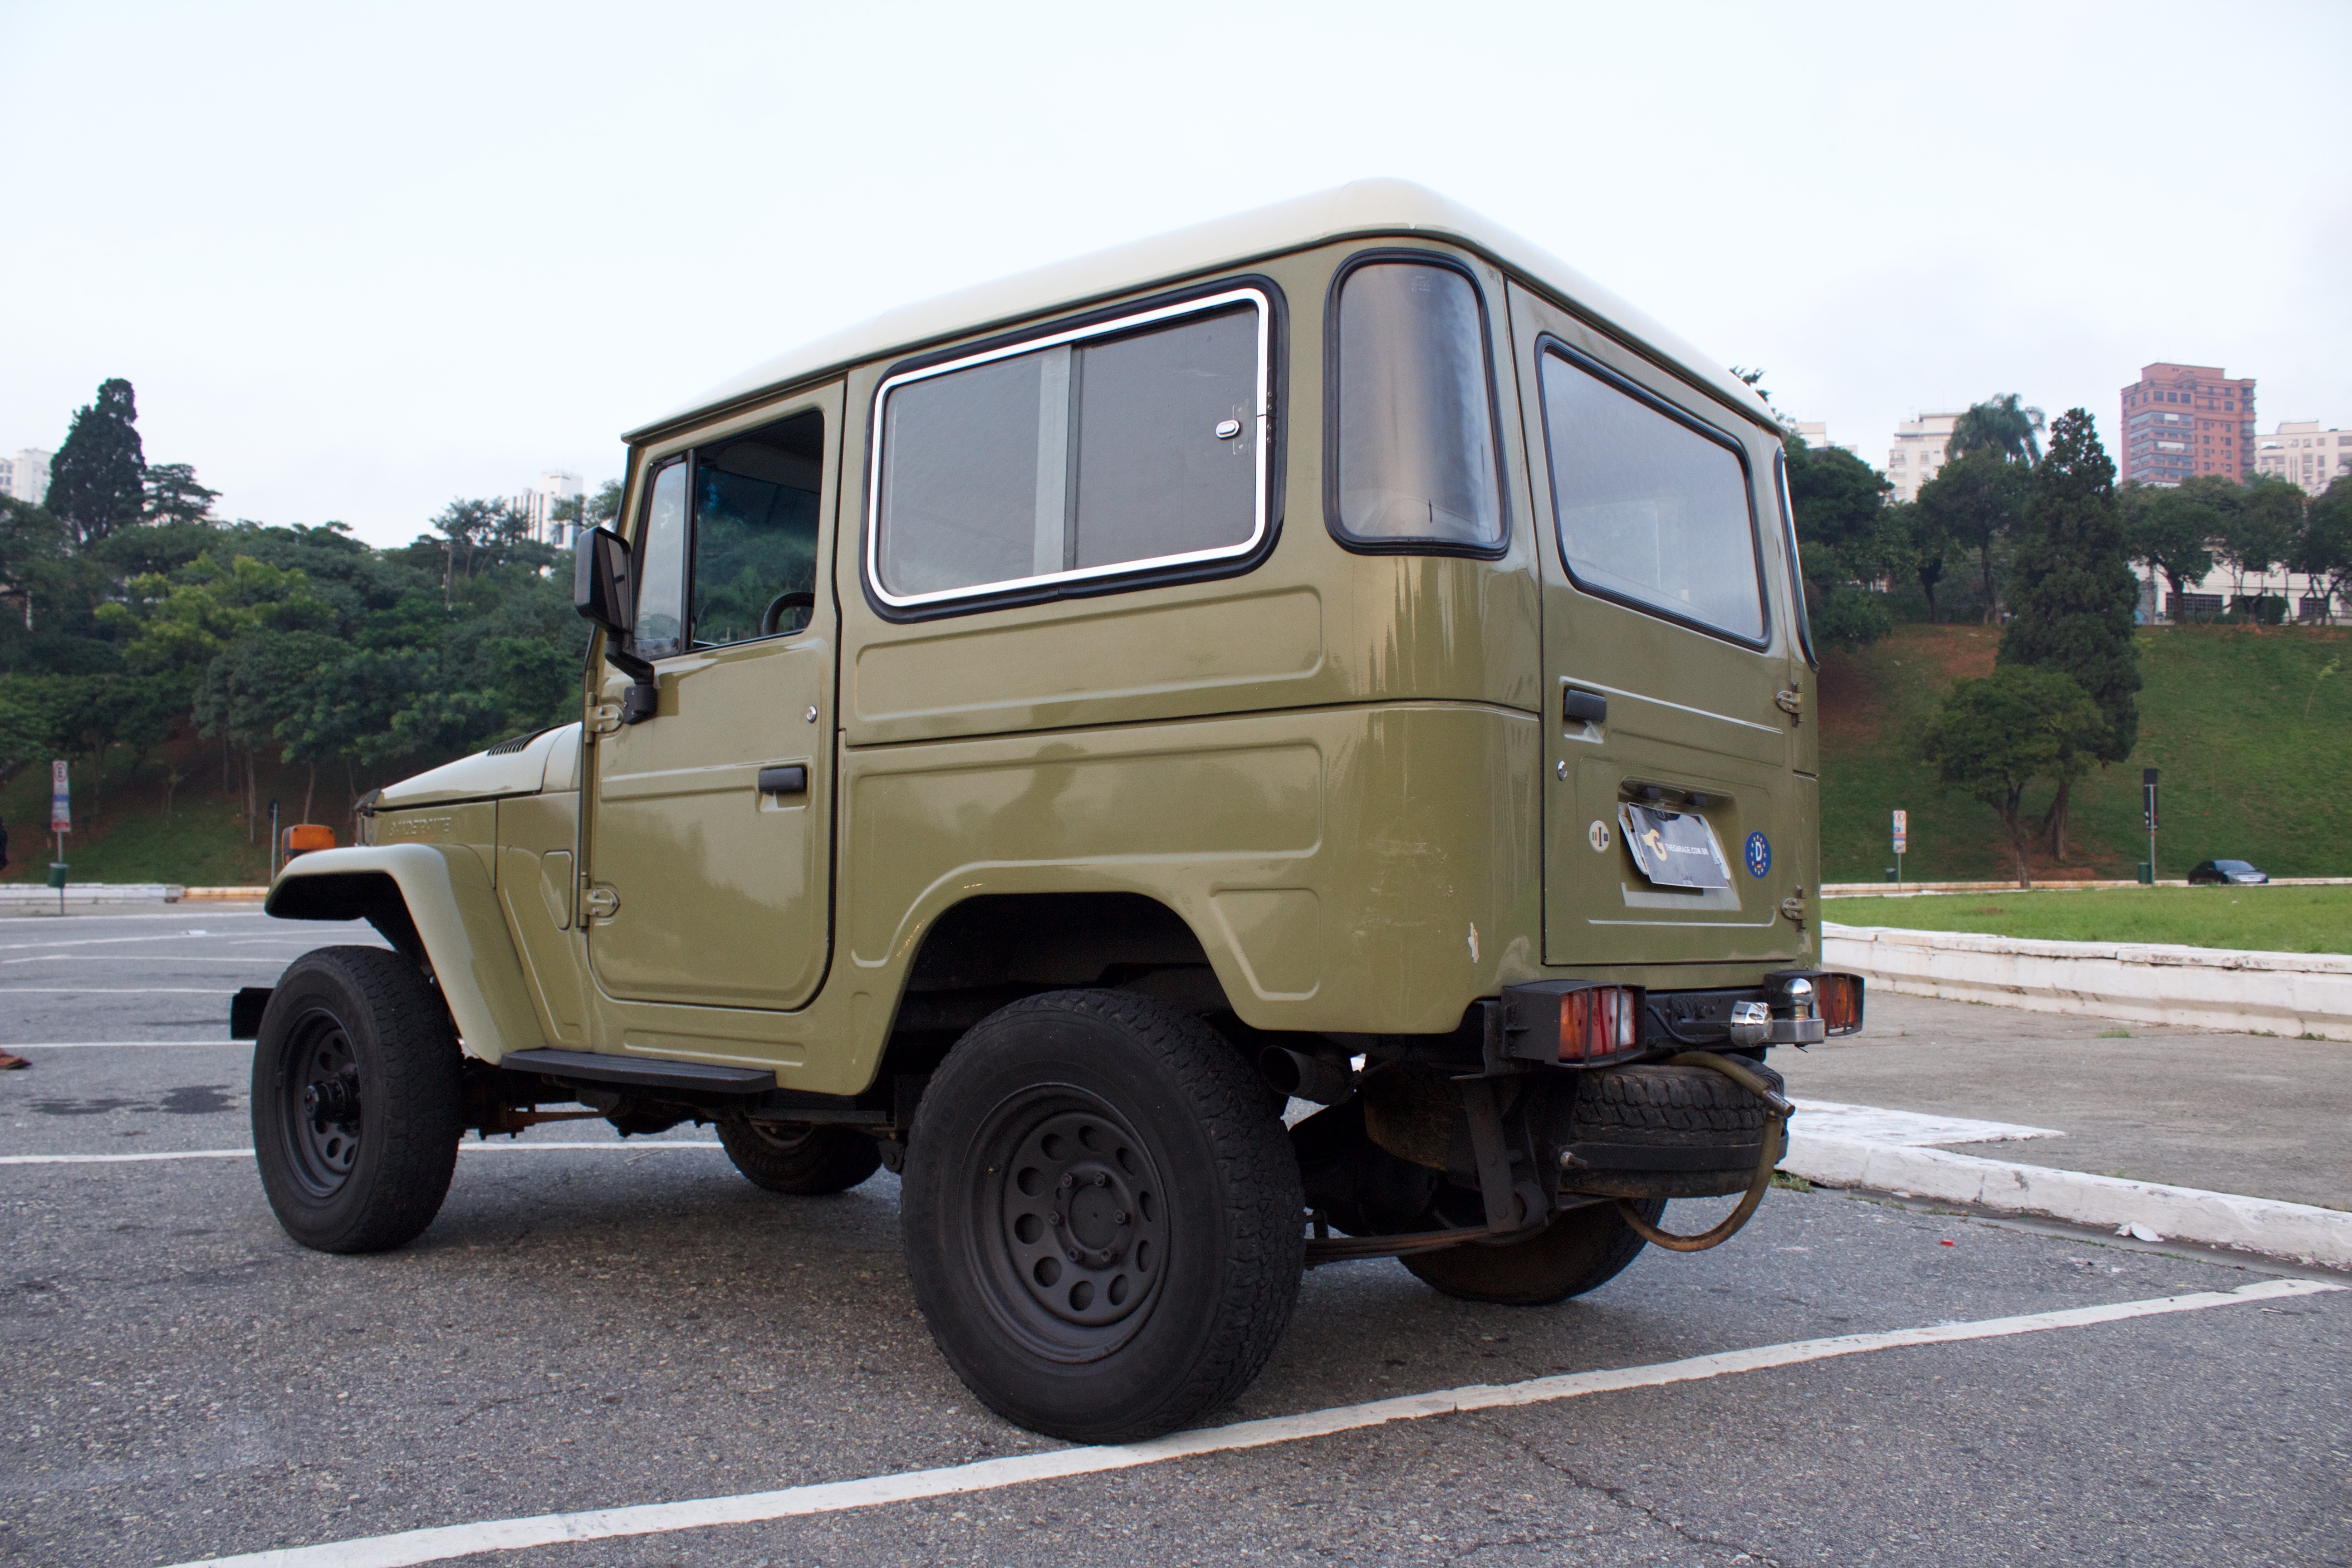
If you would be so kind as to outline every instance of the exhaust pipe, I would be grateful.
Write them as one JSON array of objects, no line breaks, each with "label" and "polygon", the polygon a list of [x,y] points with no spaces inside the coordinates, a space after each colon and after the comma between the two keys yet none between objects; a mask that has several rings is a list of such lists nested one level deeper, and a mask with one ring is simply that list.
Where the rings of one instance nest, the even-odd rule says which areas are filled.
[{"label": "exhaust pipe", "polygon": [[1353,1071],[1348,1063],[1270,1046],[1260,1052],[1257,1060],[1263,1077],[1277,1090],[1293,1097],[1328,1106],[1345,1099],[1353,1089]]}]

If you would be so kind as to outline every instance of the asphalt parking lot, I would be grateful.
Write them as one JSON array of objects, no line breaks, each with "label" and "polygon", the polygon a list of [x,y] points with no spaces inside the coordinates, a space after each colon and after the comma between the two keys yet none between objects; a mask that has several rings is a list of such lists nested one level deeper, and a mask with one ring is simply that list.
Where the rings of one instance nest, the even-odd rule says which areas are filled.
[{"label": "asphalt parking lot", "polygon": [[[0,1039],[36,1063],[0,1079],[0,1563],[156,1565],[539,1516],[716,1499],[1059,1451],[978,1408],[930,1347],[898,1265],[895,1182],[886,1173],[837,1199],[791,1200],[754,1189],[693,1129],[624,1144],[599,1122],[556,1126],[467,1152],[435,1227],[403,1251],[357,1259],[305,1252],[278,1231],[244,1155],[247,1061],[222,1021],[235,986],[267,983],[303,948],[372,933],[270,921],[248,906],[0,919]],[[679,1528],[473,1554],[492,1564],[1337,1563],[2352,1564],[2352,1292],[2305,1292],[2254,1266],[2047,1234],[1825,1192],[1779,1191],[1731,1245],[1690,1258],[1651,1252],[1604,1289],[1559,1308],[1522,1310],[1450,1301],[1387,1261],[1316,1269],[1273,1365],[1223,1423],[1347,1411],[1370,1401],[2027,1315],[2031,1330],[1832,1355],[1817,1346],[1682,1369],[1656,1386],[1611,1386],[1415,1419],[1324,1416],[1325,1434],[1003,1485],[756,1521],[708,1523],[723,1507],[663,1517]],[[288,1555],[287,1563],[419,1562],[414,1543]],[[1701,1229],[1718,1205],[1675,1205],[1668,1224]],[[496,1531],[459,1531],[457,1547],[495,1547]]]}]

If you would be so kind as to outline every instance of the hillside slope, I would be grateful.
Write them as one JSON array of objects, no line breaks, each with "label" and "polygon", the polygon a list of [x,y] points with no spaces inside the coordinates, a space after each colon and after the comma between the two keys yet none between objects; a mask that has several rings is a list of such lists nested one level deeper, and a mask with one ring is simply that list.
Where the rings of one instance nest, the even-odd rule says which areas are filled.
[{"label": "hillside slope", "polygon": [[[2179,878],[2199,859],[2231,856],[2251,859],[2275,876],[2352,875],[2352,671],[2344,671],[2352,635],[2343,628],[2159,627],[2139,634],[2143,678],[2138,751],[2125,763],[2095,771],[2074,787],[2070,856],[2063,867],[2042,852],[2032,858],[2036,876],[2130,878],[2147,849],[2140,815],[2141,769],[2162,770],[2162,825],[2157,850],[2158,876]],[[1821,673],[1824,879],[1829,881],[1879,881],[1891,863],[1889,812],[1898,806],[1909,811],[1910,847],[1902,865],[1906,880],[2000,879],[2014,874],[1999,819],[1991,808],[1940,785],[1933,767],[1916,761],[1919,730],[1955,679],[1990,673],[2000,634],[1992,627],[1908,625],[1861,653],[1827,655]],[[2037,817],[2052,794],[2042,786],[2029,800]]]}]

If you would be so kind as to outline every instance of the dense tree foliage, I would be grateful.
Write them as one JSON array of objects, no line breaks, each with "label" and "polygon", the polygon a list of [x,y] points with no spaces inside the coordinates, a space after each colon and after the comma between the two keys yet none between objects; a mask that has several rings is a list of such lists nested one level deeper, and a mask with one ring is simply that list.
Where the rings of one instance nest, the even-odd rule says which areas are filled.
[{"label": "dense tree foliage", "polygon": [[[2096,705],[2105,726],[2091,752],[2101,764],[2124,761],[2137,744],[2137,697],[2142,682],[2134,635],[2139,581],[2131,571],[2122,514],[2114,489],[2115,466],[2099,442],[2090,412],[2078,407],[2061,416],[2053,429],[2048,457],[2035,468],[2012,559],[2013,614],[2003,633],[1997,661],[2002,666],[2027,666],[2065,672]],[[2054,854],[2064,858],[2070,780],[2063,779],[2046,823]]]},{"label": "dense tree foliage", "polygon": [[[219,742],[226,784],[243,790],[248,825],[256,821],[255,764],[271,759],[308,765],[314,787],[322,766],[347,799],[367,785],[565,718],[573,710],[584,637],[558,552],[524,537],[501,503],[457,500],[436,521],[442,531],[400,549],[374,550],[338,525],[265,527],[157,508],[154,521],[82,539],[46,510],[0,500],[0,588],[31,607],[0,616],[0,766],[62,756],[88,761],[99,810],[110,761],[138,758],[177,730]],[[209,497],[185,472],[173,493]]]},{"label": "dense tree foliage", "polygon": [[2024,816],[2023,795],[2036,780],[2053,780],[2063,785],[2090,770],[2107,725],[2090,696],[2063,671],[2012,664],[1997,668],[1992,677],[1958,681],[1931,721],[1923,746],[1923,758],[1938,765],[1941,780],[1995,807],[2008,834],[2021,888],[2032,886],[2027,851],[2031,831]]},{"label": "dense tree foliage", "polygon": [[1985,624],[1998,624],[2002,605],[2001,593],[2011,535],[2022,515],[2034,471],[2022,462],[2013,462],[1991,448],[1979,448],[1947,462],[1937,474],[1920,488],[1916,503],[1917,524],[1948,549],[1973,553],[1983,595]]},{"label": "dense tree foliage", "polygon": [[1808,610],[1816,640],[1822,647],[1855,647],[1872,642],[1890,630],[1894,620],[1884,594],[1864,585],[1880,584],[1906,570],[1909,555],[1899,521],[1885,501],[1893,486],[1854,455],[1836,447],[1813,448],[1792,433],[1783,441],[1790,500],[1799,542]]},{"label": "dense tree foliage", "polygon": [[1957,458],[1975,451],[1991,451],[2006,460],[2032,466],[2041,462],[2040,436],[2044,426],[2044,416],[2040,408],[2021,407],[2018,394],[2005,394],[1970,406],[1960,416],[1948,442],[1947,458]]},{"label": "dense tree foliage", "polygon": [[53,459],[45,506],[62,522],[74,542],[86,546],[141,520],[145,508],[146,465],[136,423],[135,394],[130,382],[118,378],[102,383],[93,404],[76,411],[67,437]]}]

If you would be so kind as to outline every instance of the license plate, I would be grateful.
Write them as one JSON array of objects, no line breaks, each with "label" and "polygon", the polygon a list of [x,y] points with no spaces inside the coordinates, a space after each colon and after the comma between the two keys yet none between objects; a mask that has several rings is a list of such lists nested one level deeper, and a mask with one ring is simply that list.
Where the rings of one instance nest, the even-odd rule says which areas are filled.
[{"label": "license plate", "polygon": [[1712,829],[1704,817],[1621,802],[1618,814],[1625,842],[1643,873],[1652,882],[1661,886],[1703,889],[1727,889],[1730,885],[1730,874]]}]

